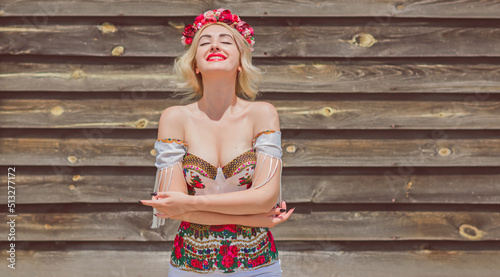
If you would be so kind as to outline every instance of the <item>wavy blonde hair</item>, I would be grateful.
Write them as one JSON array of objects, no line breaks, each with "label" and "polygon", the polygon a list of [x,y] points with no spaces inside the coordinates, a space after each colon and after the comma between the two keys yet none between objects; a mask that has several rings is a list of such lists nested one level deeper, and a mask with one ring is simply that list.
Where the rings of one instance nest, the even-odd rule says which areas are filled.
[{"label": "wavy blonde hair", "polygon": [[240,54],[240,63],[242,70],[237,75],[235,91],[237,96],[253,101],[259,94],[257,85],[262,79],[262,73],[260,69],[252,65],[251,45],[247,42],[239,32],[235,29],[222,22],[216,22],[204,25],[201,29],[196,32],[191,45],[184,54],[177,58],[174,63],[174,72],[179,80],[176,84],[178,88],[187,89],[191,89],[188,91],[182,91],[174,94],[181,96],[182,101],[195,100],[203,97],[203,84],[201,74],[195,74],[196,64],[196,54],[200,35],[205,28],[211,25],[221,25],[230,31],[235,41]]}]

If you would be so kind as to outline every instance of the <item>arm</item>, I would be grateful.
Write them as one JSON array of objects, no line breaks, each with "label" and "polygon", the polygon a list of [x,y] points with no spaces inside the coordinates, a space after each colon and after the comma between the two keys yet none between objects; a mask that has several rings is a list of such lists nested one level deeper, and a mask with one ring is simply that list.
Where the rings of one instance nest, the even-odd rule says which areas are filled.
[{"label": "arm", "polygon": [[[165,192],[159,192],[157,197],[150,201],[143,201],[143,204],[159,206],[156,208],[172,217],[190,211],[206,211],[234,215],[255,214],[268,212],[276,204],[278,196],[281,178],[281,160],[263,154],[258,156],[258,159],[253,180],[254,186],[262,184],[267,179],[268,175],[274,171],[274,175],[263,186],[242,191],[219,194],[208,195],[188,196],[185,193],[181,194],[175,188],[185,187],[185,181],[179,176],[179,183],[175,182],[175,178],[173,178],[169,191]],[[254,108],[252,112],[252,118],[254,122],[254,133],[266,129],[275,130],[279,130],[279,118],[276,109],[271,104],[264,102],[259,102],[258,107]],[[171,137],[171,135],[164,135],[162,137]],[[159,128],[159,138],[161,129],[162,124]],[[177,137],[181,136],[180,132]]]},{"label": "arm", "polygon": [[[181,109],[177,106],[166,108],[162,113],[159,122],[157,141],[155,142],[156,158],[155,165],[157,168],[153,192],[160,193],[169,191],[177,193],[181,195],[187,196],[187,188],[183,177],[182,162],[182,158],[185,153],[185,146],[181,143],[184,139],[184,134]],[[145,205],[153,206],[153,213],[158,213],[160,207],[156,196],[153,196],[151,200],[144,200],[138,201]],[[165,224],[165,219],[154,216],[150,228],[157,228]]]},{"label": "arm", "polygon": [[[208,225],[215,225],[232,224],[256,227],[267,227],[272,228],[278,224],[286,221],[294,211],[295,207],[286,212],[280,212],[280,207],[271,209],[268,213],[245,215],[228,215],[219,213],[198,211],[194,212],[189,212],[170,218],[177,220],[185,221],[193,223]],[[159,216],[162,217],[161,213]],[[286,209],[286,204],[284,208]]]},{"label": "arm", "polygon": [[[184,122],[182,121],[183,117],[181,109],[179,106],[171,106],[163,111],[160,117],[158,125],[158,132],[157,139],[172,138],[184,140],[184,130],[183,126]],[[174,165],[173,168],[164,169],[164,172],[158,176],[159,187],[159,191],[167,191],[167,185],[168,187],[168,191],[174,191],[181,192],[187,195],[188,193],[182,170],[179,165]]]}]

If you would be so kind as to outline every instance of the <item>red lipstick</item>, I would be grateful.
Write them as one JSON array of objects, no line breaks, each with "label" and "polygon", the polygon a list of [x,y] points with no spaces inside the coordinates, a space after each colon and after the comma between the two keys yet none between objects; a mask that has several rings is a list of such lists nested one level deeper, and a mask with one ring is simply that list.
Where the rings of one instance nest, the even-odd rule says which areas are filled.
[{"label": "red lipstick", "polygon": [[226,58],[223,54],[219,53],[214,53],[210,54],[207,58],[207,61],[211,61],[209,60],[213,57],[219,57],[222,59],[214,59],[215,61],[220,60],[225,60]]}]

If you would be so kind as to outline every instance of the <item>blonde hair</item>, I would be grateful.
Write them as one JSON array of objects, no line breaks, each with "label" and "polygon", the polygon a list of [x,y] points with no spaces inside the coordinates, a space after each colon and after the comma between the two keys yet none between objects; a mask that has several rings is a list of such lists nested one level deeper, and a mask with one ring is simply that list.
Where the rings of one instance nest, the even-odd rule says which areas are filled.
[{"label": "blonde hair", "polygon": [[180,96],[183,101],[198,99],[203,96],[203,84],[201,74],[195,74],[196,64],[196,54],[200,35],[205,28],[211,25],[219,25],[223,26],[230,31],[233,36],[240,54],[240,63],[242,70],[237,75],[235,91],[237,96],[248,99],[253,101],[259,94],[257,84],[262,80],[262,73],[260,69],[252,65],[251,46],[236,29],[222,22],[217,22],[204,25],[201,29],[197,31],[189,48],[186,52],[175,60],[173,69],[175,74],[180,81],[176,82],[177,88],[190,89],[189,91],[181,91],[174,94]]}]

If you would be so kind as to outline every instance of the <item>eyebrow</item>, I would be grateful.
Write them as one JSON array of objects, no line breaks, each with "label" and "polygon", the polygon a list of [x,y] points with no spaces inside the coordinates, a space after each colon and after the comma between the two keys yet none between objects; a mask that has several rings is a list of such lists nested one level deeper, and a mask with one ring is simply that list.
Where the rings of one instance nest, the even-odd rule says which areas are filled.
[{"label": "eyebrow", "polygon": [[[219,37],[222,37],[226,36],[231,38],[232,39],[233,39],[231,35],[229,34],[222,33],[224,34],[220,34]],[[203,37],[207,37],[211,38],[212,36],[213,35],[206,34],[201,36],[200,37],[200,41]]]}]

